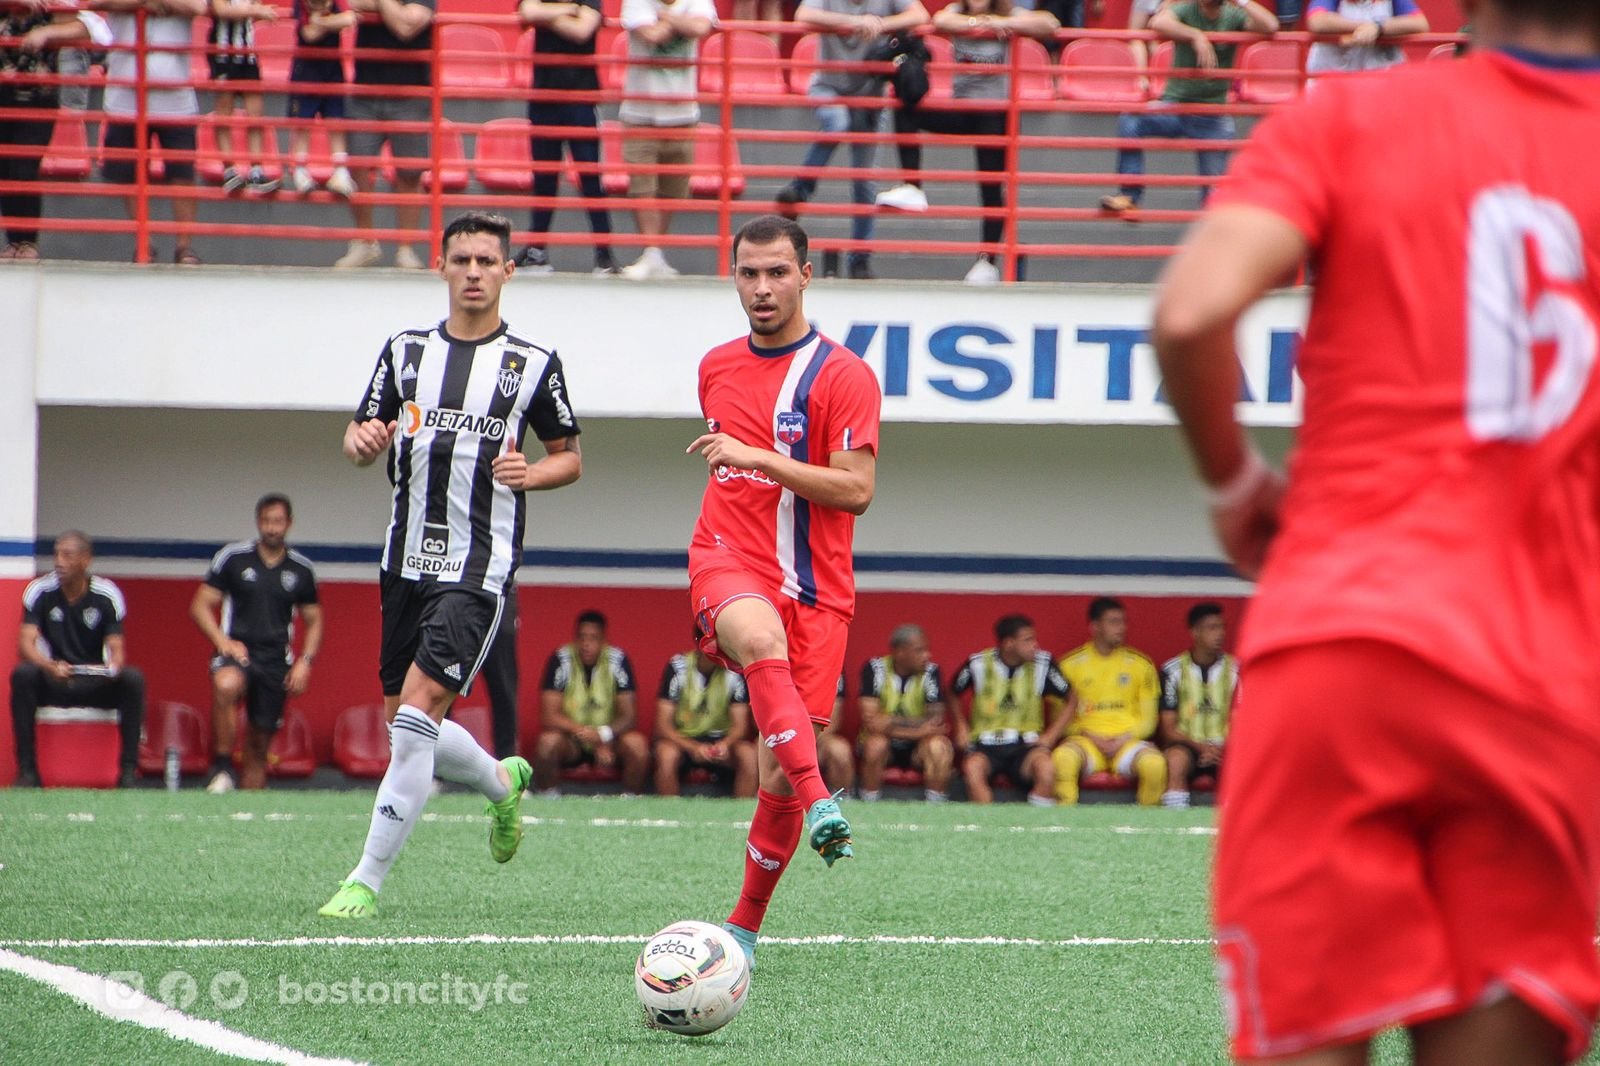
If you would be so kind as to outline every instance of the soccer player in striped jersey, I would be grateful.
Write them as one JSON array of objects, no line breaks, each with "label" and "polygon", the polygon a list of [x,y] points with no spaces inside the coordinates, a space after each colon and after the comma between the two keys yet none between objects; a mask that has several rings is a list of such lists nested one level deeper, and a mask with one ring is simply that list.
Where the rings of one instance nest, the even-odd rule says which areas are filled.
[{"label": "soccer player in striped jersey", "polygon": [[709,475],[689,553],[691,601],[701,649],[742,673],[759,734],[757,806],[748,838],[743,889],[727,924],[753,964],[756,936],[772,894],[805,829],[809,845],[830,865],[852,854],[851,829],[825,786],[818,765],[817,732],[829,723],[855,600],[852,560],[853,524],[873,500],[881,392],[873,373],[856,354],[817,333],[804,315],[803,296],[812,274],[806,233],[792,222],[769,214],[747,223],[735,237],[733,270],[750,333],[707,352],[699,368],[699,395],[708,430],[687,447],[706,461]]},{"label": "soccer player in striped jersey", "polygon": [[[1591,0],[1464,0],[1476,43],[1471,57],[1322,82],[1315,93],[1264,120],[1164,279],[1153,330],[1167,390],[1211,494],[1212,523],[1237,569],[1258,581],[1239,652],[1249,680],[1229,737],[1213,886],[1219,965],[1237,1059],[1322,1066],[1364,1065],[1378,1030],[1405,1026],[1420,1066],[1546,1066],[1583,1057],[1600,1007],[1600,962],[1594,942],[1600,893],[1600,425],[1600,190],[1591,173],[1600,126],[1600,5]],[[1241,383],[1234,336],[1246,309],[1309,260],[1317,278],[1299,361],[1305,411],[1287,483],[1254,451],[1234,416]]]},{"label": "soccer player in striped jersey", "polygon": [[[383,620],[379,672],[391,726],[392,758],[379,789],[361,861],[320,913],[331,917],[370,918],[387,872],[422,812],[434,776],[476,788],[489,800],[491,857],[508,862],[521,842],[520,799],[533,774],[520,756],[498,762],[445,714],[457,695],[467,693],[489,650],[521,553],[526,492],[569,485],[581,475],[578,431],[558,356],[513,334],[499,316],[502,286],[512,277],[509,222],[501,216],[473,212],[457,218],[446,228],[436,269],[449,288],[449,317],[434,327],[402,331],[385,342],[367,391],[344,437],[344,454],[358,466],[368,466],[387,451],[394,502],[379,573]],[[531,464],[522,452],[524,434],[531,430],[546,454]]]}]

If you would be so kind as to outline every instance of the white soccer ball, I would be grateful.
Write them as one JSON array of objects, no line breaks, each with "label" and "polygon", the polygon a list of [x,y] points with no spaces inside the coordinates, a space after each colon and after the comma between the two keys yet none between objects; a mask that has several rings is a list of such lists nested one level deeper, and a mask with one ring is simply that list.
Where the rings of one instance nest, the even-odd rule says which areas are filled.
[{"label": "white soccer ball", "polygon": [[649,940],[636,962],[636,992],[650,1027],[686,1036],[704,1035],[723,1027],[738,1014],[745,1001],[750,975],[743,950],[725,929],[705,922],[683,921],[670,925]]}]

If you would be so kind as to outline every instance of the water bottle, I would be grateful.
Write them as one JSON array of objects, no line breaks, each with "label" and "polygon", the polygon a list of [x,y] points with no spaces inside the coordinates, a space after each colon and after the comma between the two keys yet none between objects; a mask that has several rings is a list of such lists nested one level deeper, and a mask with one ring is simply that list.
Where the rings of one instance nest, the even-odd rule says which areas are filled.
[{"label": "water bottle", "polygon": [[164,780],[166,789],[170,792],[177,792],[180,786],[181,774],[179,750],[176,745],[168,745],[165,751]]}]

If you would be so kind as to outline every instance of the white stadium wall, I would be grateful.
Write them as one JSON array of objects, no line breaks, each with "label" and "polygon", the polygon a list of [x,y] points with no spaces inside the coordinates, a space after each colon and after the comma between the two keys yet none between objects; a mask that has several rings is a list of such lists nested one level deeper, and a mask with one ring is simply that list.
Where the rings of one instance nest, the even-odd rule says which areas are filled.
[{"label": "white stadium wall", "polygon": [[[294,538],[319,564],[330,623],[329,646],[302,706],[323,749],[340,708],[375,698],[376,601],[373,563],[388,504],[382,470],[351,468],[339,455],[339,437],[387,332],[441,317],[443,288],[433,277],[382,272],[352,276],[285,270],[131,271],[52,263],[0,275],[0,309],[15,347],[1,354],[5,498],[0,503],[0,595],[17,601],[36,537],[78,526],[101,541],[97,570],[122,582],[130,600],[129,647],[149,676],[152,697],[205,705],[204,645],[182,611],[215,546],[253,534],[252,502],[266,490],[287,491],[296,503]],[[1134,640],[1155,656],[1176,651],[1183,607],[1201,594],[1234,602],[1249,590],[1219,563],[1142,331],[1151,295],[1145,288],[976,290],[947,285],[818,283],[807,302],[814,321],[834,339],[855,343],[886,387],[878,498],[857,531],[862,602],[847,661],[850,678],[897,621],[922,620],[946,663],[986,642],[994,617],[1016,607],[1035,614],[1046,645],[1062,650],[1083,640],[1082,604],[1098,592],[1130,597]],[[653,686],[664,659],[688,638],[682,557],[705,473],[682,449],[698,430],[693,368],[704,349],[742,331],[730,283],[712,278],[649,286],[563,278],[514,279],[505,314],[518,333],[561,352],[584,433],[585,478],[555,494],[530,496],[522,635],[524,736],[532,735],[532,696],[544,654],[565,635],[574,611],[594,604],[612,615],[614,639],[633,653],[642,686]],[[1270,452],[1282,453],[1298,411],[1291,364],[1304,301],[1285,295],[1261,308],[1240,336],[1249,394],[1240,408]],[[8,674],[14,630],[0,630],[0,660]],[[0,782],[9,778],[9,728],[0,742]]]}]

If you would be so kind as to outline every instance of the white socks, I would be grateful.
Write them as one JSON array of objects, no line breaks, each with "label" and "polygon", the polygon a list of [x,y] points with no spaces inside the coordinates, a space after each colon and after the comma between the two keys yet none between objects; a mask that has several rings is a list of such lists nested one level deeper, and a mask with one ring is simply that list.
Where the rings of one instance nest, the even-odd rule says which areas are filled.
[{"label": "white socks", "polygon": [[380,891],[386,875],[421,814],[428,797],[434,771],[435,751],[440,729],[421,709],[403,704],[395,716],[391,731],[391,760],[379,787],[362,859],[350,876],[376,892]]},{"label": "white socks", "polygon": [[468,731],[453,721],[446,719],[439,727],[438,739],[434,757],[434,775],[442,779],[470,787],[481,793],[491,802],[501,802],[509,796],[509,787],[500,780],[500,764],[480,746]]},{"label": "white socks", "polygon": [[931,789],[925,789],[925,801],[932,804],[937,804],[947,802],[947,796],[944,792]]},{"label": "white socks", "polygon": [[1027,801],[1029,805],[1037,807],[1053,807],[1057,806],[1057,801],[1055,797],[1051,796],[1041,796],[1029,793],[1027,797]]},{"label": "white socks", "polygon": [[864,802],[877,802],[881,800],[882,796],[881,790],[861,790],[858,797]]},{"label": "white socks", "polygon": [[1171,809],[1188,809],[1191,805],[1191,793],[1186,790],[1170,790],[1162,793],[1161,803],[1164,808]]}]

